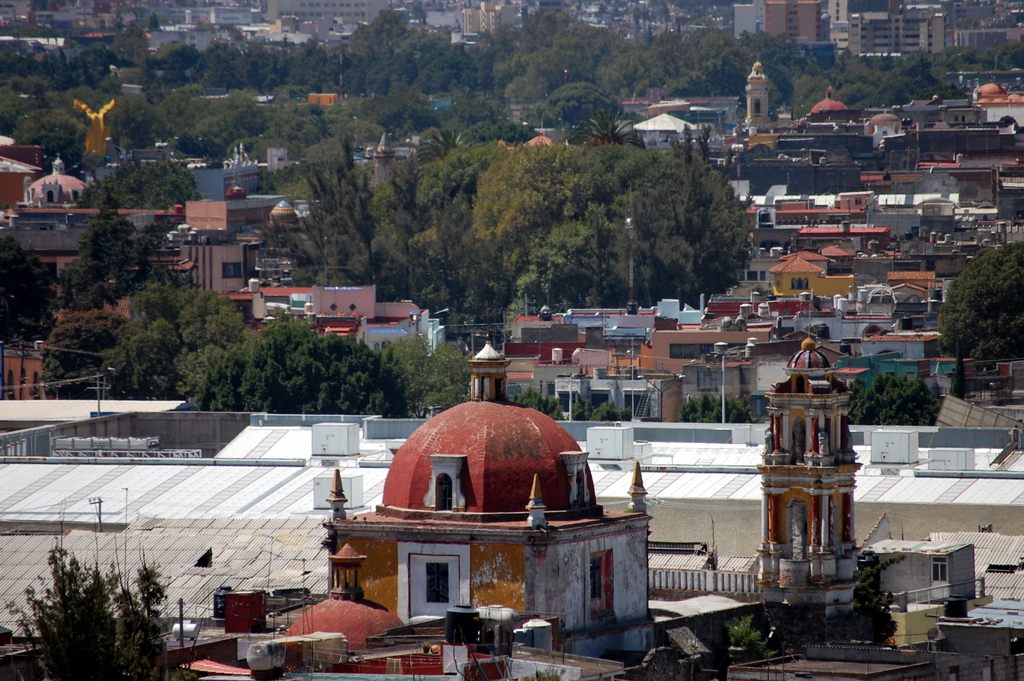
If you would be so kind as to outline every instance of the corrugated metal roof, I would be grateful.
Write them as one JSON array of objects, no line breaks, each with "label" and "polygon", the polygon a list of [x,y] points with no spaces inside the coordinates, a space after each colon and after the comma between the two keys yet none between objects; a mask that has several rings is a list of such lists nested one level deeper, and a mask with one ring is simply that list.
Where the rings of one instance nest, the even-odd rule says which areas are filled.
[{"label": "corrugated metal roof", "polygon": [[1003,599],[1024,600],[1024,571],[1010,573],[987,573],[984,575],[985,579],[985,587],[986,595],[989,595],[996,599]]},{"label": "corrugated metal roof", "polygon": [[[184,598],[186,618],[211,617],[213,590],[227,585],[235,590],[309,588],[314,594],[327,591],[328,558],[321,544],[324,534],[320,517],[270,519],[262,521],[227,519],[145,521],[122,533],[97,533],[74,529],[63,536],[43,535],[8,535],[0,537],[4,548],[0,553],[0,601],[24,605],[25,588],[41,585],[48,574],[47,558],[50,550],[59,544],[82,560],[106,566],[113,565],[128,573],[135,573],[143,559],[159,568],[168,585],[168,604]],[[198,568],[194,565],[211,548],[213,553],[212,567]],[[0,612],[0,623],[11,628],[16,622],[5,607]]]},{"label": "corrugated metal roof", "polygon": [[1019,565],[1024,559],[1024,536],[1006,535],[993,532],[934,532],[929,535],[930,540],[950,542],[970,543],[975,546],[975,571],[978,576],[985,573],[989,565]]},{"label": "corrugated metal roof", "polygon": [[873,544],[869,547],[877,553],[918,553],[925,554],[946,555],[962,549],[970,545],[970,543],[964,543],[929,541],[901,540],[888,539]]},{"label": "corrugated metal roof", "polygon": [[652,553],[648,555],[648,565],[650,569],[698,570],[707,568],[710,557],[706,554]]}]

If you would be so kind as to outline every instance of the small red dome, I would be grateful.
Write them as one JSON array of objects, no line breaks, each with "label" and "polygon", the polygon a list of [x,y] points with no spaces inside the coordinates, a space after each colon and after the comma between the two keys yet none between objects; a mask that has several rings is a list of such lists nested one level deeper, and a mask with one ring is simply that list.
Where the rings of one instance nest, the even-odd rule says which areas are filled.
[{"label": "small red dome", "polygon": [[293,623],[286,632],[286,636],[297,636],[316,632],[339,633],[346,635],[350,651],[365,649],[367,638],[381,634],[387,630],[404,624],[398,616],[382,606],[371,601],[361,600],[341,600],[332,598],[321,602],[313,606]]},{"label": "small red dome", "polygon": [[839,111],[846,111],[847,107],[844,103],[838,100],[834,99],[834,90],[830,85],[826,92],[826,98],[817,103],[810,111],[811,114]]},{"label": "small red dome", "polygon": [[995,83],[989,83],[979,87],[977,91],[978,96],[1006,96],[1006,90],[1001,86]]},{"label": "small red dome", "polygon": [[[382,501],[385,506],[416,510],[428,510],[423,503],[432,479],[431,454],[464,455],[466,459],[462,488],[466,501],[466,511],[472,513],[523,512],[530,498],[534,475],[539,474],[545,506],[552,511],[568,510],[570,506],[566,467],[560,456],[562,452],[580,452],[578,444],[568,432],[549,417],[531,408],[505,402],[474,401],[455,406],[433,418],[417,429],[396,454],[385,482]],[[588,474],[589,499],[596,499],[592,481]]]},{"label": "small red dome", "polygon": [[813,339],[808,336],[801,344],[801,350],[794,354],[787,365],[789,369],[821,369],[830,367],[830,363],[826,356],[817,349],[817,345]]}]

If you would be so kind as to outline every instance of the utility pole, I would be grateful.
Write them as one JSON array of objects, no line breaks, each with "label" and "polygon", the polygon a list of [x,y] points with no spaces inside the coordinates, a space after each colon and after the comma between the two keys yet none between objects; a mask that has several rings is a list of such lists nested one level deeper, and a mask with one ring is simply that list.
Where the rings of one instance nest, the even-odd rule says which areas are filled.
[{"label": "utility pole", "polygon": [[93,497],[88,500],[90,504],[97,507],[98,529],[99,534],[103,532],[102,517],[102,505],[103,501],[101,497]]},{"label": "utility pole", "polygon": [[184,636],[183,613],[183,598],[179,598],[178,604],[179,614],[178,612],[179,628],[179,648],[184,648]]}]

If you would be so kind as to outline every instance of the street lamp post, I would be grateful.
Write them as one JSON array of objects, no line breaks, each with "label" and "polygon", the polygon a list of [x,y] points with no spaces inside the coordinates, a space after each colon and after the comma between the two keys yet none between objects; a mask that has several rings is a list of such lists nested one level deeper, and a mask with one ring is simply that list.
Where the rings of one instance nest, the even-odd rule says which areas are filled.
[{"label": "street lamp post", "polygon": [[724,342],[714,343],[715,354],[721,355],[721,422],[724,426],[726,422],[726,398],[725,375],[725,364],[726,352],[728,348],[728,344]]}]

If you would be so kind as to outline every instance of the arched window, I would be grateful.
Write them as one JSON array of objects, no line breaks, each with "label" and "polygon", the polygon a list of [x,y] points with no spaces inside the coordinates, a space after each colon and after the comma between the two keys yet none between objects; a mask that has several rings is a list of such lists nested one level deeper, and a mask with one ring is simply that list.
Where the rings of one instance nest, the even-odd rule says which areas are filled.
[{"label": "arched window", "polygon": [[53,203],[54,201],[54,194],[53,190],[48,190],[47,193],[47,202],[49,203]]},{"label": "arched window", "polygon": [[451,477],[446,474],[442,474],[437,477],[436,484],[436,495],[435,510],[440,511],[451,511],[453,507],[453,486]]},{"label": "arched window", "polygon": [[755,99],[753,103],[754,105],[754,113],[759,115],[760,113],[761,115],[761,102],[759,99]]}]

